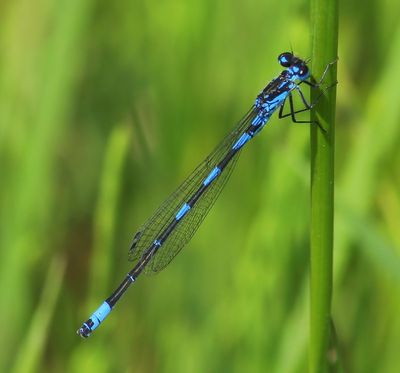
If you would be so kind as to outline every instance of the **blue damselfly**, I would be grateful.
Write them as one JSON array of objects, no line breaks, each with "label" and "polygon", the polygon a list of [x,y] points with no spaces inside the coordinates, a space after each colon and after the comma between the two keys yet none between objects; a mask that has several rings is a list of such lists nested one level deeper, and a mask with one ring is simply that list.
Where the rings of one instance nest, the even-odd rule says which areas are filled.
[{"label": "blue damselfly", "polygon": [[[135,235],[129,251],[129,259],[136,264],[115,291],[103,303],[77,331],[79,335],[86,338],[97,328],[110,312],[121,297],[142,272],[149,273],[156,273],[165,268],[191,238],[211,208],[229,177],[237,160],[241,149],[249,141],[264,127],[274,112],[279,108],[279,118],[290,116],[294,123],[312,123],[309,121],[297,120],[296,114],[310,109],[317,103],[309,104],[305,98],[300,88],[303,83],[315,89],[321,85],[329,68],[333,63],[328,64],[319,82],[312,80],[307,63],[289,52],[279,54],[278,61],[285,69],[265,87],[257,97],[253,105],[236,127],[192,173],[180,186],[156,211],[139,230]],[[305,106],[303,109],[295,111],[292,96],[293,92],[297,92]],[[289,113],[283,114],[284,105],[288,99],[290,109]],[[323,130],[319,123],[315,122]]]}]

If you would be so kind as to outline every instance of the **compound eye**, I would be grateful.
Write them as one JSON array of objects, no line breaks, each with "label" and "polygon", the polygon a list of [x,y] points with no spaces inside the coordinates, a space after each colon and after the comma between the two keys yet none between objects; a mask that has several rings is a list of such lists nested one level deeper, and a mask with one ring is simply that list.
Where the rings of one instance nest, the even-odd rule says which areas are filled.
[{"label": "compound eye", "polygon": [[278,60],[281,65],[281,66],[285,67],[289,67],[292,63],[293,59],[293,54],[289,52],[284,52],[278,56]]}]

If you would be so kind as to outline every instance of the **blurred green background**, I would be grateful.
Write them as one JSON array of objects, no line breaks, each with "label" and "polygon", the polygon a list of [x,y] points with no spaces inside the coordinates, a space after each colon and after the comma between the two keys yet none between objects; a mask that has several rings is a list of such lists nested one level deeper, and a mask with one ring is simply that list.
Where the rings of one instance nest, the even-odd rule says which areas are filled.
[{"label": "blurred green background", "polygon": [[[74,332],[124,277],[130,266],[126,259],[129,243],[137,229],[248,110],[259,90],[281,70],[275,59],[280,52],[292,49],[306,59],[310,54],[309,4],[304,0],[282,1],[172,0],[166,1],[10,0],[0,2],[0,344],[0,372],[303,372],[307,371],[309,244],[309,127],[276,119],[246,148],[223,194],[192,241],[165,271],[154,277],[142,276],[92,338],[82,341]],[[343,367],[349,372],[400,372],[400,125],[400,69],[400,3],[393,1],[355,1],[341,3],[337,123],[335,265],[333,312]]]}]

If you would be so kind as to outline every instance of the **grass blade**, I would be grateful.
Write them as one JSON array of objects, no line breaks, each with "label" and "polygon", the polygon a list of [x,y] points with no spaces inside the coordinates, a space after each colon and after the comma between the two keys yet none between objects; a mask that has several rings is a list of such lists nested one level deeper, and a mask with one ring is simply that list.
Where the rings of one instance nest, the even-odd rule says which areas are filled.
[{"label": "grass blade", "polygon": [[[326,94],[326,99],[322,99],[311,114],[311,119],[319,122],[326,132],[321,131],[317,126],[311,126],[311,238],[310,313],[309,373],[321,373],[325,370],[330,323],[330,314],[332,287],[333,257],[334,162],[334,131],[336,87],[328,90]],[[312,45],[312,70],[315,77],[320,77],[328,63],[334,61],[337,56],[338,18],[338,5],[336,0],[311,0]],[[328,73],[325,82],[328,86],[336,80],[336,66],[333,66]],[[311,100],[313,103],[317,99],[319,92],[312,92]]]}]

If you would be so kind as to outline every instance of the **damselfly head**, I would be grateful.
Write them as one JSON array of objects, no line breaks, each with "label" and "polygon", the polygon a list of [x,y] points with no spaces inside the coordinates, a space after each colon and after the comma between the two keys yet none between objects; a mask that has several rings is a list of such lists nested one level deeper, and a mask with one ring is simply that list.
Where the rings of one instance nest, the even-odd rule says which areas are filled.
[{"label": "damselfly head", "polygon": [[284,52],[278,56],[278,60],[281,65],[282,66],[287,68],[291,71],[293,75],[297,76],[298,79],[303,80],[307,79],[309,75],[309,69],[305,61],[293,55],[293,53],[289,52]]}]

